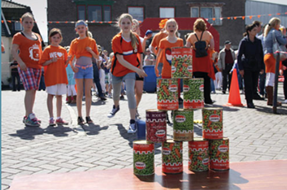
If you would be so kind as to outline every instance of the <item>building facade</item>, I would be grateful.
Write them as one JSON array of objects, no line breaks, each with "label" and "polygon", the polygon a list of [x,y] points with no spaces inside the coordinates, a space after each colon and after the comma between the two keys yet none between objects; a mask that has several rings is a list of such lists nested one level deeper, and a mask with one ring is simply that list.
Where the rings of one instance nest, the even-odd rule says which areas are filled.
[{"label": "building facade", "polygon": [[[63,0],[59,1],[55,0],[47,0],[48,6],[48,26],[49,30],[55,27],[61,29],[64,37],[62,45],[69,45],[72,40],[77,36],[74,29],[75,24],[71,22],[81,19],[89,21],[89,28],[98,44],[99,44],[109,51],[111,51],[111,39],[119,30],[114,22],[112,23],[105,23],[109,21],[115,21],[123,13],[130,13],[135,18],[142,22],[146,18],[166,18],[189,17],[199,17],[208,18],[208,22],[212,23],[213,27],[220,33],[220,44],[223,46],[225,40],[229,40],[233,42],[233,45],[238,46],[239,41],[241,40],[245,25],[245,21],[241,19],[220,19],[223,17],[230,17],[240,15],[245,15],[245,0],[238,0],[234,1],[228,0],[223,0],[219,1],[211,0],[206,1],[196,0],[191,1],[187,0],[181,0],[177,1],[171,0],[119,0],[115,1],[111,0]],[[179,31],[182,38],[187,33],[192,31],[194,29],[190,28],[190,31]],[[90,23],[92,22],[104,22],[102,23]]]}]

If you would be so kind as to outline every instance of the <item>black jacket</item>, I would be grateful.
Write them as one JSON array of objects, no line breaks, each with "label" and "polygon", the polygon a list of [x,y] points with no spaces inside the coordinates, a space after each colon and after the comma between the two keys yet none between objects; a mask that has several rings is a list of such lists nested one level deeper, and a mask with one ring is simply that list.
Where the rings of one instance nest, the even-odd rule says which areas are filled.
[{"label": "black jacket", "polygon": [[259,71],[263,69],[264,69],[265,65],[264,64],[264,58],[262,45],[261,40],[255,37],[255,38],[254,42],[250,41],[247,35],[241,41],[239,45],[239,49],[237,58],[239,69],[240,70],[244,70]]}]

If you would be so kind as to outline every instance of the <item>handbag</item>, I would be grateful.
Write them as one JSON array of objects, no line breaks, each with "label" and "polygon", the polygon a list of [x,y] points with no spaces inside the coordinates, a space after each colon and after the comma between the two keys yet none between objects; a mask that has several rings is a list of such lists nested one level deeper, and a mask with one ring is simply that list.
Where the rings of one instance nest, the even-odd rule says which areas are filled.
[{"label": "handbag", "polygon": [[287,59],[286,48],[284,45],[279,45],[278,41],[276,40],[275,33],[275,29],[272,33],[273,41],[273,55],[276,60],[277,56],[277,52],[279,51],[279,60],[282,61],[286,59]]}]

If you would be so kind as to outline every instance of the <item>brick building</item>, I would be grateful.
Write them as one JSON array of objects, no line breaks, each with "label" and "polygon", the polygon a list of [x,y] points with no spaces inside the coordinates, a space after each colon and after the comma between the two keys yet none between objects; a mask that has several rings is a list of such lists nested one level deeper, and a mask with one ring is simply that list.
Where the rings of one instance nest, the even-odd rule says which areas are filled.
[{"label": "brick building", "polygon": [[[48,21],[76,21],[80,19],[91,21],[114,21],[123,13],[129,12],[135,18],[142,21],[146,18],[161,17],[159,18],[186,17],[198,17],[211,18],[207,21],[212,22],[213,26],[220,34],[220,45],[222,46],[227,38],[232,41],[234,46],[237,47],[244,31],[245,21],[241,19],[232,20],[234,19],[219,19],[223,17],[241,16],[245,15],[245,0],[238,0],[234,1],[226,0],[217,1],[213,0],[204,1],[198,0],[181,0],[177,1],[171,0],[119,0],[115,1],[111,0],[63,0],[59,1],[53,0],[47,0],[48,6]],[[98,44],[99,44],[109,51],[111,50],[110,44],[112,38],[119,30],[114,24],[102,23],[89,23],[89,29],[93,34]],[[62,29],[64,39],[61,45],[69,45],[72,39],[73,39],[77,36],[74,30],[74,23],[53,23],[48,23],[49,30],[55,27]],[[192,27],[189,31],[179,31],[182,38],[188,32],[192,31]],[[216,17],[215,21],[211,20]]]}]

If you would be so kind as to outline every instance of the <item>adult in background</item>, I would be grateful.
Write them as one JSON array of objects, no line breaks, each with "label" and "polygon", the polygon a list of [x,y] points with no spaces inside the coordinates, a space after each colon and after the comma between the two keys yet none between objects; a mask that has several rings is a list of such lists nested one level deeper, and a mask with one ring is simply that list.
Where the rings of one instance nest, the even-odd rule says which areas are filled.
[{"label": "adult in background", "polygon": [[213,101],[211,100],[210,91],[210,73],[212,73],[212,69],[213,69],[208,49],[209,47],[212,51],[214,48],[213,37],[211,33],[207,31],[206,30],[206,25],[203,19],[200,18],[195,21],[193,28],[194,28],[194,32],[190,34],[187,40],[186,47],[191,47],[192,45],[193,51],[193,55],[196,55],[195,44],[199,39],[201,36],[201,41],[205,41],[207,55],[203,57],[199,57],[193,56],[193,76],[196,78],[204,78],[204,102],[207,104],[213,104]]},{"label": "adult in background", "polygon": [[17,90],[20,91],[20,77],[18,71],[18,64],[16,60],[14,58],[14,60],[10,65],[11,72],[12,84],[12,91],[16,91],[16,83],[15,83],[17,79]]},{"label": "adult in background", "polygon": [[247,103],[247,107],[250,108],[255,108],[254,104],[253,103],[253,97],[255,86],[256,88],[259,72],[263,73],[264,68],[263,55],[261,40],[255,37],[257,33],[257,29],[255,24],[251,24],[247,26],[246,27],[246,32],[243,34],[244,36],[239,45],[238,57],[237,58],[239,68],[241,76],[244,78],[245,91],[245,95]]},{"label": "adult in background", "polygon": [[232,68],[235,60],[235,58],[236,60],[234,51],[231,47],[231,42],[228,40],[226,40],[225,43],[225,47],[219,52],[218,65],[220,69],[221,71],[222,69],[222,78],[223,76],[222,85],[222,93],[224,94],[226,93],[227,85],[227,80],[228,82],[228,87],[230,91],[231,78],[232,76],[230,72],[230,71]]},{"label": "adult in background", "polygon": [[[280,45],[286,45],[287,43],[286,37],[285,39],[282,34],[279,30],[280,26],[280,22],[281,22],[279,18],[274,17],[270,19],[269,24],[265,27],[264,34],[265,39],[264,42],[264,59],[266,75],[266,80],[265,87],[267,95],[267,105],[272,106],[273,104],[273,89],[275,78],[275,68],[276,62],[275,58],[273,54],[275,50],[273,49],[274,39],[275,38]],[[277,105],[279,106],[282,104],[279,102],[277,102]]]},{"label": "adult in background", "polygon": [[[284,77],[284,81],[283,88],[285,99],[282,103],[283,104],[287,104],[287,59],[283,61],[282,62],[282,72],[284,73],[282,73]],[[284,27],[280,28],[280,29],[285,37],[286,37],[286,29],[287,28]],[[287,49],[287,44],[286,47]]]},{"label": "adult in background", "polygon": [[149,48],[146,48],[146,55],[144,59],[144,65],[146,66],[155,65],[155,58],[153,54],[151,54],[151,52]]},{"label": "adult in background", "polygon": [[[265,88],[264,90],[265,84],[266,75],[265,70],[261,75],[259,72],[259,86],[260,96],[258,93],[257,86],[258,88],[258,81],[257,79],[257,84],[255,89],[254,90],[253,99],[258,100],[264,100]],[[257,28],[257,32],[256,37],[261,40],[262,46],[264,49],[264,41],[263,32],[260,36],[259,33],[261,32],[262,28],[262,23],[259,21],[254,21],[253,24],[255,24]],[[261,94],[262,97],[260,97]]]}]

